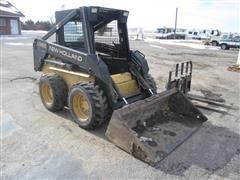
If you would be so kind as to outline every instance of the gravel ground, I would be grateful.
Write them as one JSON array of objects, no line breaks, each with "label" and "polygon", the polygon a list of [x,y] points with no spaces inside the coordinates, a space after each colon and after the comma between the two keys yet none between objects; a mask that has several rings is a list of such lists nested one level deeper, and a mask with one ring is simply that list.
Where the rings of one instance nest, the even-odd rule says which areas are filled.
[{"label": "gravel ground", "polygon": [[58,178],[65,179],[170,179],[204,179],[208,178],[215,179],[238,179],[240,171],[240,148],[239,103],[240,73],[226,71],[227,67],[236,63],[238,54],[238,50],[223,50],[207,48],[197,48],[189,46],[172,44],[161,41],[131,41],[131,49],[138,49],[146,55],[153,76],[157,82],[159,92],[163,90],[168,77],[168,71],[178,62],[192,60],[194,65],[192,88],[192,94],[202,95],[207,92],[219,96],[225,100],[227,104],[231,104],[236,109],[227,109],[225,114],[205,110],[201,110],[209,119],[197,133],[164,160],[158,168],[154,168],[136,159],[118,148],[105,139],[104,134],[107,125],[95,131],[85,131],[72,122],[68,110],[58,113],[48,112],[43,106],[39,97],[37,80],[40,74],[33,71],[32,42],[34,37],[42,34],[28,34],[18,37],[9,37],[1,38],[1,91],[2,95],[1,106],[1,179],[54,179]]}]

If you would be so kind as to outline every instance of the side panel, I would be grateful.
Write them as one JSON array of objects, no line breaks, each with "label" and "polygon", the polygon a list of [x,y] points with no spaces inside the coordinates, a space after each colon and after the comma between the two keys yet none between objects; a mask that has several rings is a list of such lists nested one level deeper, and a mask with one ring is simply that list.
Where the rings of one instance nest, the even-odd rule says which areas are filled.
[{"label": "side panel", "polygon": [[51,65],[47,64],[46,63],[43,67],[42,72],[47,75],[52,74],[56,74],[63,78],[68,87],[69,88],[73,87],[72,86],[81,82],[94,82],[95,80],[95,78],[94,77],[87,74],[80,73],[76,73],[72,71],[68,71],[60,68],[57,68]]}]

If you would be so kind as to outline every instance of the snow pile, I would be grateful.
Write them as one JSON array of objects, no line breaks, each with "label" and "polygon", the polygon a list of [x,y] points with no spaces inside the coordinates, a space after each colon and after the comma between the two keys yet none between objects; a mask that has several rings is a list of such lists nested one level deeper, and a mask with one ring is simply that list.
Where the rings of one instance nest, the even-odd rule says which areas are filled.
[{"label": "snow pile", "polygon": [[8,42],[4,44],[7,44],[5,45],[14,46],[33,46],[33,44],[31,43],[25,43],[15,42],[17,43],[12,42]]}]

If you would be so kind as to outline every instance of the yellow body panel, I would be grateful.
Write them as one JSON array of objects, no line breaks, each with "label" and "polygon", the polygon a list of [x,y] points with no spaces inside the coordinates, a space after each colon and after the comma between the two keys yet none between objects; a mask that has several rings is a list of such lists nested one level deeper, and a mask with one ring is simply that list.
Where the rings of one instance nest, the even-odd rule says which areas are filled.
[{"label": "yellow body panel", "polygon": [[[56,74],[63,78],[68,87],[69,88],[70,88],[75,84],[82,82],[94,82],[95,80],[96,79],[92,76],[88,74],[77,72],[70,71],[60,68],[54,67],[53,65],[45,64],[43,67],[42,72],[45,74]],[[112,80],[115,82],[120,91],[123,96],[129,96],[134,95],[140,92],[140,89],[137,82],[132,76],[129,72],[125,72],[127,73],[123,73],[112,75],[111,76]]]},{"label": "yellow body panel", "polygon": [[90,74],[81,73],[70,71],[63,69],[54,67],[54,66],[47,64],[46,63],[43,67],[42,72],[45,74],[56,74],[63,78],[68,87],[69,88],[73,86],[75,84],[82,82],[94,82],[95,80],[95,78],[94,77],[89,75]]},{"label": "yellow body panel", "polygon": [[134,94],[140,93],[140,88],[139,88],[137,83],[136,80],[132,80],[130,81],[129,81],[122,83],[117,84],[118,87],[122,95],[126,97],[127,96],[136,95]]},{"label": "yellow body panel", "polygon": [[132,80],[132,75],[128,72],[124,72],[126,73],[121,73],[113,75],[111,75],[111,77],[116,84],[122,83],[125,82]]},{"label": "yellow body panel", "polygon": [[129,96],[134,95],[140,92],[140,89],[136,80],[134,79],[133,79],[132,75],[128,72],[124,73],[123,73],[112,75],[111,77],[118,87],[120,91],[123,96]]}]

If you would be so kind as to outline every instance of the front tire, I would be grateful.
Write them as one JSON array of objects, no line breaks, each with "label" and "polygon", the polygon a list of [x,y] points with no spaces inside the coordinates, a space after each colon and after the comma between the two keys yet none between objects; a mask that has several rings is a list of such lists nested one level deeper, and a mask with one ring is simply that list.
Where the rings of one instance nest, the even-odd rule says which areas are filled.
[{"label": "front tire", "polygon": [[85,129],[93,129],[97,127],[98,127],[109,118],[109,109],[107,99],[104,95],[102,90],[100,90],[98,86],[96,86],[92,83],[82,83],[75,85],[70,89],[68,99],[68,105],[72,116],[75,123],[76,123],[81,127]]}]

